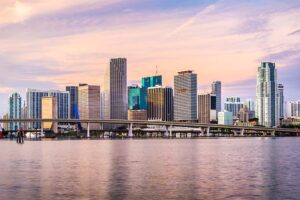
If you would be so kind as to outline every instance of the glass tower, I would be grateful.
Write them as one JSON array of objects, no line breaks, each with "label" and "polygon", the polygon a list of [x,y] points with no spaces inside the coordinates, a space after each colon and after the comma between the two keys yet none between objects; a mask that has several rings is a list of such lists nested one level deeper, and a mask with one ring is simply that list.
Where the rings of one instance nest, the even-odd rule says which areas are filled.
[{"label": "glass tower", "polygon": [[76,111],[78,108],[78,86],[67,86],[66,89],[70,94],[70,118],[72,119],[76,119]]},{"label": "glass tower", "polygon": [[160,75],[155,75],[157,76],[146,77],[142,78],[142,85],[140,93],[140,109],[145,110],[147,109],[147,92],[149,87],[162,86],[162,76]]}]

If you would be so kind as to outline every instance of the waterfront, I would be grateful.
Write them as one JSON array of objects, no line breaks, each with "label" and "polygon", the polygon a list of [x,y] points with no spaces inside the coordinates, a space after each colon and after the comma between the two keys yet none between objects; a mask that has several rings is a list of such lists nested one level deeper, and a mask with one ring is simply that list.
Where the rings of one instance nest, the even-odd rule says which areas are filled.
[{"label": "waterfront", "polygon": [[21,145],[11,141],[0,141],[1,152],[0,157],[0,199],[298,199],[300,195],[299,187],[300,183],[300,138],[245,138],[239,139],[229,138],[207,139],[171,139],[121,140],[97,140],[25,141],[25,144]]}]

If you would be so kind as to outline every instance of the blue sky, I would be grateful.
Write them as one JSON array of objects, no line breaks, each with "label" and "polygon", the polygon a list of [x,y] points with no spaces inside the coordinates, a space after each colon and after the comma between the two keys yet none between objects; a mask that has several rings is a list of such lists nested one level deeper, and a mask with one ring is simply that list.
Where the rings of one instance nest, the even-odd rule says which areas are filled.
[{"label": "blue sky", "polygon": [[155,65],[163,76],[165,85],[173,85],[173,77],[177,71],[184,69],[192,69],[198,74],[199,84],[199,92],[207,91],[211,82],[220,79],[223,83],[223,96],[239,96],[243,98],[255,98],[255,86],[256,70],[261,61],[275,62],[278,69],[278,79],[286,87],[286,100],[295,100],[300,98],[297,88],[299,82],[298,78],[300,74],[300,2],[295,0],[280,1],[274,0],[232,1],[234,0],[206,1],[187,0],[183,1],[175,0],[70,0],[61,1],[31,0],[22,1],[0,0],[0,67],[1,71],[0,88],[0,116],[6,111],[8,94],[17,91],[24,97],[26,88],[50,89],[63,89],[67,85],[84,82],[103,86],[103,76],[110,57],[128,57],[128,75],[129,83],[137,83],[141,77],[155,74]]}]

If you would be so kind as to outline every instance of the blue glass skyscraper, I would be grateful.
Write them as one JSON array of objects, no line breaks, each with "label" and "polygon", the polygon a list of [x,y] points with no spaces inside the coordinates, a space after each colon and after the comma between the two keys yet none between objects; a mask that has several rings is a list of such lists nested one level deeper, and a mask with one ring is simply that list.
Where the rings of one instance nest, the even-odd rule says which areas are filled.
[{"label": "blue glass skyscraper", "polygon": [[146,77],[142,78],[142,85],[141,90],[140,109],[145,110],[147,109],[147,91],[149,87],[162,86],[162,76],[160,75],[155,75],[157,76]]}]

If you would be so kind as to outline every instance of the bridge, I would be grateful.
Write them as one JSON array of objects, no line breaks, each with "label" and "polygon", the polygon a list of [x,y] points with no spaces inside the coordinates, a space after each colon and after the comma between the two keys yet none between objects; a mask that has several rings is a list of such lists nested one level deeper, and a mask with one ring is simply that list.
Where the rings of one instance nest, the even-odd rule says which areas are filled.
[{"label": "bridge", "polygon": [[[114,132],[118,130],[104,130],[103,128],[105,124],[114,124],[123,125],[127,126],[127,137],[135,137],[142,133],[149,132],[153,133],[154,131],[158,135],[159,132],[162,137],[176,137],[176,133],[180,133],[180,136],[189,134],[193,137],[208,136],[274,136],[300,136],[300,132],[298,129],[276,128],[270,128],[258,126],[249,127],[243,126],[235,126],[212,124],[205,124],[190,122],[177,122],[159,121],[125,120],[110,120],[88,119],[0,119],[0,123],[20,122],[21,123],[33,123],[31,122],[41,123],[41,133],[44,133],[43,123],[47,122],[58,123],[62,123],[73,124],[77,123],[86,124],[87,137],[89,138],[91,132],[90,128],[90,124],[99,124],[104,136],[104,131]],[[155,128],[151,130],[147,127],[149,126],[155,126]],[[147,126],[146,128],[137,128],[141,126]]]}]

